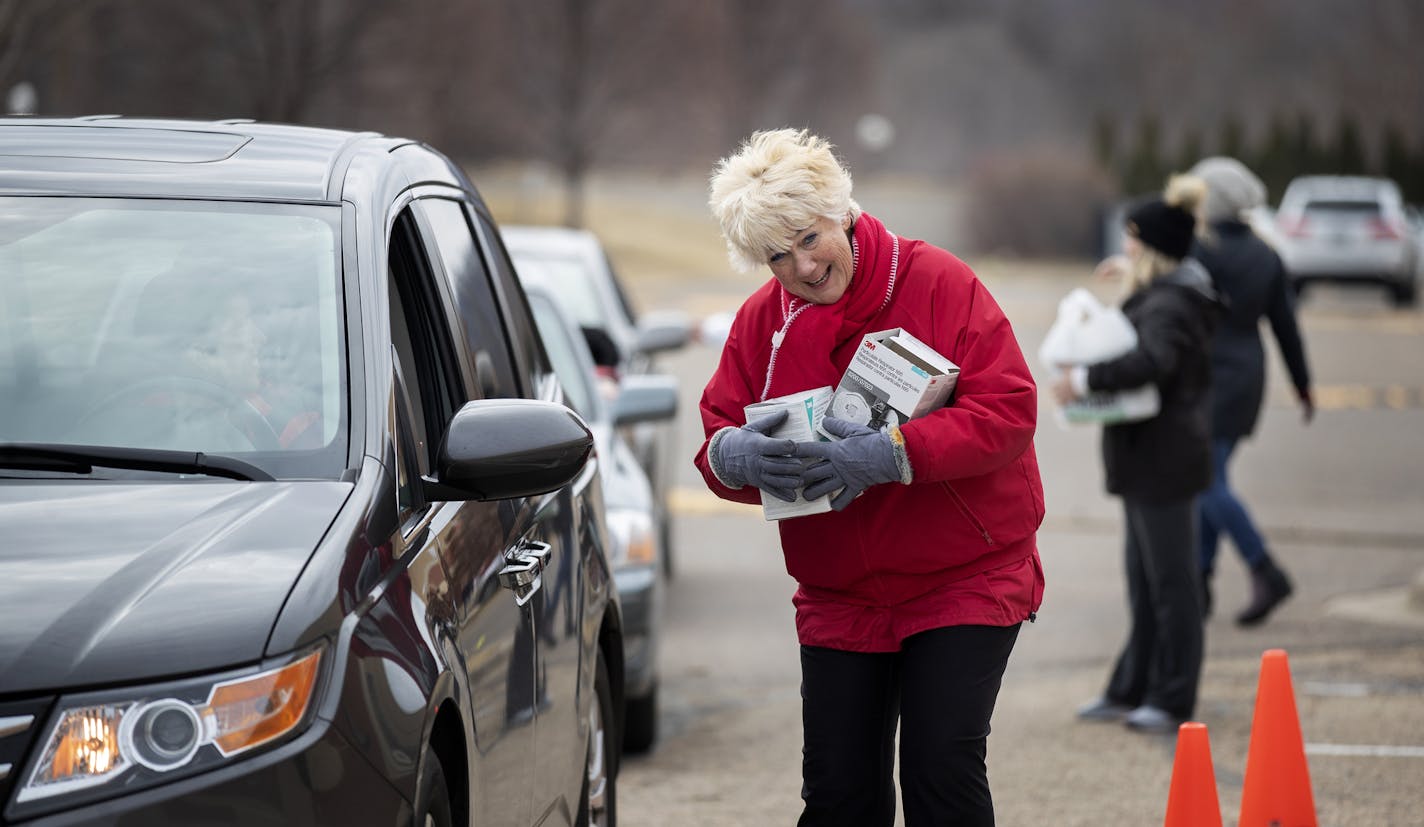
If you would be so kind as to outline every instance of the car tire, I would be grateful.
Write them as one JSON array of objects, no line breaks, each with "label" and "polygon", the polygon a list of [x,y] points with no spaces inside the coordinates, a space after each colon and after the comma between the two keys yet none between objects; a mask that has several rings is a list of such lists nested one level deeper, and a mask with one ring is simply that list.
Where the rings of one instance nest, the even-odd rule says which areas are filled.
[{"label": "car tire", "polygon": [[453,827],[454,824],[448,786],[442,764],[437,754],[432,750],[427,750],[424,760],[427,770],[421,781],[417,795],[414,822],[415,827]]},{"label": "car tire", "polygon": [[619,757],[619,745],[614,728],[616,719],[613,713],[613,701],[611,683],[605,661],[600,652],[597,662],[595,682],[596,696],[589,713],[589,737],[579,811],[576,823],[578,827],[616,827],[616,780]]},{"label": "car tire", "polygon": [[1392,285],[1391,290],[1391,297],[1394,307],[1405,308],[1414,307],[1417,303],[1417,285],[1411,281]]},{"label": "car tire", "polygon": [[646,696],[628,699],[626,707],[623,741],[623,751],[627,754],[640,754],[650,750],[657,738],[658,710],[658,691],[656,684]]}]

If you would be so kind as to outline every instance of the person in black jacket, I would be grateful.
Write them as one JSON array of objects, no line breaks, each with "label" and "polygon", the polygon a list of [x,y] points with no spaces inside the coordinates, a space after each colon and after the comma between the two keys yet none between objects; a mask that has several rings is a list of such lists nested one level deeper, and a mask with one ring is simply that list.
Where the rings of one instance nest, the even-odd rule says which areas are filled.
[{"label": "person in black jacket", "polygon": [[1197,556],[1195,498],[1212,480],[1207,396],[1210,388],[1209,344],[1219,307],[1207,270],[1188,256],[1195,234],[1195,212],[1206,190],[1200,179],[1176,175],[1162,197],[1136,206],[1127,213],[1127,283],[1123,311],[1139,335],[1136,348],[1121,357],[1092,365],[1068,368],[1052,389],[1061,404],[1095,391],[1132,389],[1151,382],[1159,388],[1160,413],[1146,420],[1105,425],[1101,444],[1108,491],[1123,498],[1127,587],[1132,619],[1130,633],[1102,696],[1078,710],[1082,720],[1123,721],[1130,729],[1168,734],[1193,715],[1204,650]]},{"label": "person in black jacket", "polygon": [[1265,203],[1265,185],[1239,161],[1224,156],[1202,159],[1190,172],[1207,183],[1207,193],[1201,213],[1205,228],[1192,253],[1209,271],[1217,290],[1225,297],[1227,313],[1214,338],[1212,350],[1212,431],[1213,481],[1200,498],[1200,559],[1205,613],[1211,610],[1211,584],[1219,538],[1223,532],[1229,535],[1251,575],[1251,601],[1235,617],[1243,627],[1260,623],[1293,592],[1291,581],[1272,558],[1244,505],[1229,486],[1226,469],[1238,442],[1254,433],[1263,401],[1266,369],[1259,322],[1268,319],[1308,424],[1314,412],[1308,366],[1285,270],[1275,251],[1254,233],[1243,218],[1247,211]]}]

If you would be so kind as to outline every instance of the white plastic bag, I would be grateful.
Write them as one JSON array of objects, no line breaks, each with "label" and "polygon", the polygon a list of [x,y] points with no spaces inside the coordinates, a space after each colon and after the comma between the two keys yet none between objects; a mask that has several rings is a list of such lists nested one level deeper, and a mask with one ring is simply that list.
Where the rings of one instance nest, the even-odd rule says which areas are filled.
[{"label": "white plastic bag", "polygon": [[[1058,316],[1039,348],[1039,360],[1056,379],[1061,374],[1061,366],[1089,365],[1118,357],[1132,350],[1137,344],[1137,332],[1120,309],[1103,305],[1094,295],[1084,288],[1074,288],[1059,304]],[[1160,397],[1156,385],[1150,383],[1141,387],[1123,391],[1096,391],[1059,409],[1060,421],[1070,424],[1106,424],[1144,420],[1156,416],[1160,409]]]},{"label": "white plastic bag", "polygon": [[1074,289],[1060,301],[1057,318],[1039,348],[1039,359],[1047,368],[1055,368],[1059,365],[1087,365],[1115,358],[1133,349],[1137,343],[1137,334],[1131,323],[1118,308],[1103,305],[1088,289],[1079,287]]}]

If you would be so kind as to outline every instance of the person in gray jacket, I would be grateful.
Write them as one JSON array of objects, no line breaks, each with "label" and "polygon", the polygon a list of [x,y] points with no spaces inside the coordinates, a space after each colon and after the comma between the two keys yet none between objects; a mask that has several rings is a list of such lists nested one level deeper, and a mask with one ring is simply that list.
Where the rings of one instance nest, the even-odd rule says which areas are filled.
[{"label": "person in gray jacket", "polygon": [[1292,583],[1271,555],[1243,503],[1228,484],[1228,464],[1239,441],[1250,436],[1257,426],[1264,395],[1266,368],[1259,320],[1267,318],[1308,424],[1314,411],[1307,360],[1284,267],[1276,252],[1252,231],[1245,219],[1249,211],[1265,203],[1266,186],[1240,161],[1220,156],[1202,160],[1189,171],[1208,185],[1202,208],[1202,232],[1191,254],[1207,268],[1219,293],[1223,295],[1228,310],[1212,341],[1211,419],[1213,470],[1212,484],[1200,497],[1199,538],[1204,610],[1209,615],[1212,601],[1211,581],[1221,533],[1228,534],[1251,574],[1250,602],[1235,617],[1237,623],[1244,626],[1259,624],[1293,592]]}]

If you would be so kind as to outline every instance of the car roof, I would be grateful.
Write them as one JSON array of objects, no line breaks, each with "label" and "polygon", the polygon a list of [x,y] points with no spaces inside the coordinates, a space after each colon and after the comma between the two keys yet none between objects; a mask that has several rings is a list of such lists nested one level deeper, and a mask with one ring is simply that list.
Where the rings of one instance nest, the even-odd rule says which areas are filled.
[{"label": "car roof", "polygon": [[589,230],[554,226],[501,224],[500,231],[510,252],[541,252],[554,255],[598,255],[602,247],[596,235]]},{"label": "car roof", "polygon": [[243,120],[205,121],[94,116],[62,119],[16,117],[0,118],[0,194],[121,195],[143,197],[202,197],[292,201],[331,201],[339,199],[340,173],[360,147],[376,144],[388,150],[413,141],[378,134]]}]

